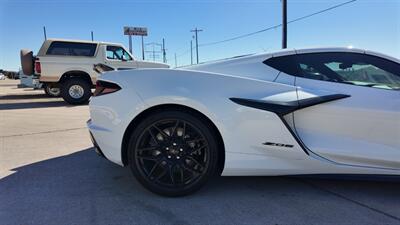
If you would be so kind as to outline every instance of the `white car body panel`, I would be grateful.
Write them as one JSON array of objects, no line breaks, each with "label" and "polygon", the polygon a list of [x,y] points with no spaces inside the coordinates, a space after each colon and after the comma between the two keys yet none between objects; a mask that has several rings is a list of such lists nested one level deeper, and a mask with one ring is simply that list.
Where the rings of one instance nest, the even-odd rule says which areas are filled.
[{"label": "white car body panel", "polygon": [[[320,49],[291,50],[270,54],[262,54],[230,59],[176,70],[166,69],[148,69],[112,72],[101,75],[100,80],[109,81],[119,85],[122,89],[112,94],[92,98],[90,102],[90,119],[88,126],[106,158],[118,164],[123,165],[121,150],[122,142],[125,131],[133,119],[147,109],[164,104],[174,104],[186,106],[198,111],[210,119],[221,134],[225,148],[225,163],[222,175],[276,175],[333,173],[388,174],[400,175],[400,123],[399,119],[400,105],[400,98],[392,105],[379,101],[389,94],[377,94],[369,103],[385,108],[385,112],[368,111],[368,107],[359,99],[365,94],[361,89],[371,89],[358,86],[358,93],[330,86],[315,88],[315,84],[299,79],[262,64],[267,58],[297,53],[324,52],[353,52],[364,53],[364,50],[340,48]],[[299,110],[285,116],[289,129],[275,113],[259,109],[247,107],[233,102],[229,98],[240,98],[279,102],[290,102],[335,93],[355,95],[353,100],[345,99]],[[347,130],[336,123],[326,120],[333,109],[339,112],[336,119],[343,120],[343,124],[355,125]],[[382,128],[374,132],[370,127],[379,123],[392,123],[393,129],[383,133]],[[327,148],[337,136],[341,138],[343,148]],[[359,113],[376,121],[372,125],[365,121],[356,121]],[[294,146],[290,148],[262,144],[266,142],[281,143]],[[333,127],[336,136],[332,138],[325,135],[324,130]],[[308,151],[296,139],[290,129],[297,131]],[[368,142],[375,142],[377,147],[384,150],[379,152],[369,146],[362,146]],[[349,146],[357,146],[359,152],[352,152],[349,157]],[[369,134],[370,139],[360,144],[361,139],[358,135],[364,136]],[[310,124],[317,129],[310,129]],[[377,93],[383,90],[375,89]],[[399,92],[392,91],[400,96]],[[384,118],[378,118],[384,114]]]},{"label": "white car body panel", "polygon": [[[321,81],[302,78],[297,78],[295,84],[305,89],[317,86],[320,91],[329,91],[332,93],[339,93],[351,95],[351,97],[342,101],[337,101],[321,105],[318,107],[312,107],[301,110],[295,112],[296,129],[303,142],[313,151],[334,161],[347,164],[378,166],[380,165],[389,168],[400,169],[400,141],[399,137],[400,131],[400,93],[397,91],[390,91],[381,89],[355,86],[349,89],[347,84],[332,85],[328,82]],[[310,93],[302,89],[299,93],[299,98],[309,98]],[[368,105],[365,104],[365,99],[368,95]]]}]

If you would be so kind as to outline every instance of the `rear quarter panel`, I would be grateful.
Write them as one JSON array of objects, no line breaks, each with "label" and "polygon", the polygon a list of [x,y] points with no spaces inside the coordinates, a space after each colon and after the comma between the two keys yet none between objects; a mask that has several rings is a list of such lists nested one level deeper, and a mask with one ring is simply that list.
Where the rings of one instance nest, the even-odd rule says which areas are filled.
[{"label": "rear quarter panel", "polygon": [[96,58],[92,57],[80,57],[76,56],[72,57],[66,56],[55,56],[57,57],[49,56],[40,57],[41,69],[40,81],[45,82],[58,82],[63,74],[67,72],[74,71],[81,71],[87,73],[92,79],[92,81],[95,81],[98,74],[93,70],[93,65],[97,63]]},{"label": "rear quarter panel", "polygon": [[[116,112],[121,130],[125,130],[131,121],[142,111],[157,105],[170,104],[179,104],[195,109],[209,118],[217,127],[223,138],[226,153],[224,175],[236,175],[273,174],[292,173],[303,165],[309,158],[298,145],[290,133],[278,117],[274,113],[237,105],[228,98],[234,97],[258,99],[278,100],[282,98],[296,100],[295,87],[291,86],[258,80],[220,74],[181,70],[155,69],[144,69],[105,74],[102,79],[116,79],[125,91],[120,93],[120,98],[129,101],[123,106],[115,105]],[[286,150],[279,147],[262,145],[267,141],[279,143],[293,144],[294,148]],[[296,162],[288,165],[287,161]],[[119,135],[120,143],[123,135]],[[133,96],[137,96],[140,101]]]}]

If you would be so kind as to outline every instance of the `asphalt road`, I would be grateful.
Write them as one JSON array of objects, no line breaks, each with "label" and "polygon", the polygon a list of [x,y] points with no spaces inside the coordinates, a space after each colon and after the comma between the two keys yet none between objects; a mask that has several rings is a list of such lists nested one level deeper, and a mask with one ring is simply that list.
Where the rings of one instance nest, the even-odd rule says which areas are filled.
[{"label": "asphalt road", "polygon": [[178,198],[165,198],[150,193],[141,187],[135,180],[128,169],[117,166],[96,155],[93,151],[85,125],[89,115],[87,106],[68,106],[59,98],[48,98],[39,91],[28,89],[16,89],[16,81],[0,81],[0,224],[174,224],[334,224],[369,225],[400,224],[400,178],[382,179],[371,177],[366,180],[343,179],[342,177],[326,178],[284,177],[223,177],[215,179],[194,195]]}]

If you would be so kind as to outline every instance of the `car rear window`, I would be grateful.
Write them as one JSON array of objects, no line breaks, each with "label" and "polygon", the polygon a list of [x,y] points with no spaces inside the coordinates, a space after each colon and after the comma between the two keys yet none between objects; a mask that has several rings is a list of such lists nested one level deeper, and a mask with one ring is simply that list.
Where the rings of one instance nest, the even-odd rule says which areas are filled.
[{"label": "car rear window", "polygon": [[296,75],[299,71],[298,65],[296,61],[295,55],[286,55],[288,56],[284,56],[274,57],[270,58],[264,61],[263,63],[277,70],[285,73],[291,75]]},{"label": "car rear window", "polygon": [[73,56],[94,56],[96,50],[97,44],[88,43],[84,43],[64,42],[56,41],[51,43],[48,49],[46,54],[49,55]]}]

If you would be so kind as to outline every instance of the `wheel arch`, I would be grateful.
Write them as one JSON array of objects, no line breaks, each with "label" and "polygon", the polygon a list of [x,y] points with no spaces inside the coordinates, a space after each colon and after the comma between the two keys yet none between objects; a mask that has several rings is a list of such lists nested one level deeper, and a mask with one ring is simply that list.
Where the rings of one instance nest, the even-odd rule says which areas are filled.
[{"label": "wheel arch", "polygon": [[217,139],[218,149],[218,174],[221,174],[224,168],[225,164],[225,145],[221,133],[217,127],[211,119],[201,112],[197,110],[187,106],[178,104],[163,104],[159,105],[153,106],[143,111],[136,116],[130,123],[124,133],[122,141],[121,152],[121,159],[124,166],[128,166],[128,147],[130,134],[133,132],[136,127],[135,125],[139,123],[147,117],[153,113],[158,111],[175,110],[180,110],[188,112],[195,114],[204,120],[213,130]]},{"label": "wheel arch", "polygon": [[63,74],[60,78],[59,83],[61,83],[65,81],[70,78],[77,77],[81,78],[88,82],[92,85],[93,85],[92,80],[89,74],[89,73],[86,72],[81,70],[72,70],[64,73]]}]

